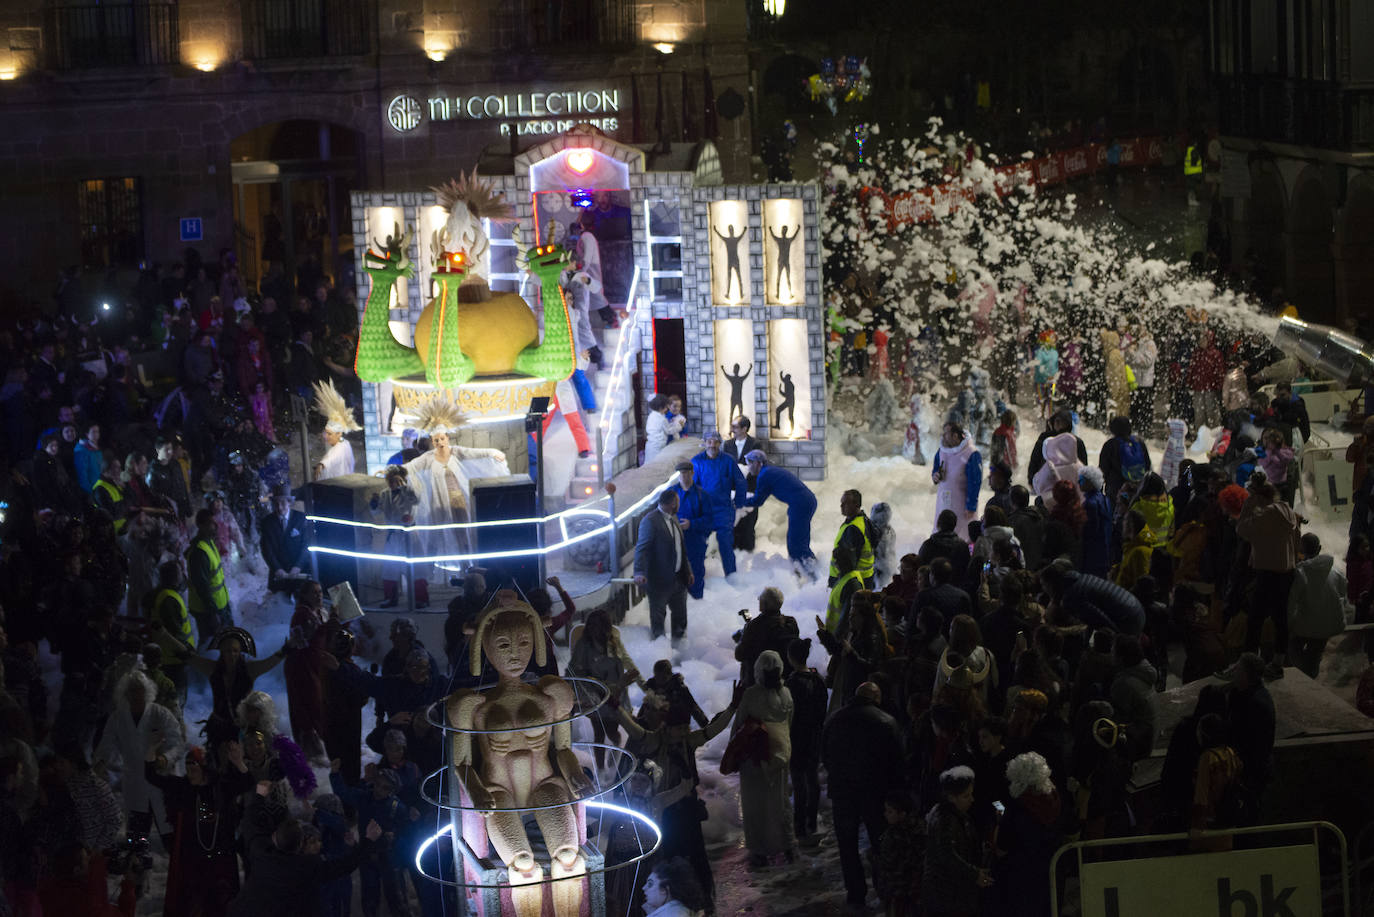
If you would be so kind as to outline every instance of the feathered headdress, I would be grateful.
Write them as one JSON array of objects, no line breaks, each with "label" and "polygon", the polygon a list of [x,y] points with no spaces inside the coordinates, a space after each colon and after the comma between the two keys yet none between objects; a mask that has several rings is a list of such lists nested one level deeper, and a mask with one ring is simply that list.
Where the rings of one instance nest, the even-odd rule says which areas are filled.
[{"label": "feathered headdress", "polygon": [[318,382],[313,384],[315,395],[315,407],[326,419],[325,430],[329,432],[346,433],[361,429],[360,425],[356,423],[352,411],[348,406],[343,397],[334,386],[331,379],[322,383]]},{"label": "feathered headdress", "polygon": [[477,219],[508,220],[515,218],[512,207],[504,198],[504,193],[496,190],[494,181],[479,178],[475,167],[470,175],[460,174],[458,178],[430,188],[437,194],[440,206],[450,212],[458,203],[465,203],[473,217]]},{"label": "feathered headdress", "polygon": [[440,395],[436,395],[423,402],[415,414],[414,426],[430,434],[456,432],[465,424],[465,420],[453,402]]}]

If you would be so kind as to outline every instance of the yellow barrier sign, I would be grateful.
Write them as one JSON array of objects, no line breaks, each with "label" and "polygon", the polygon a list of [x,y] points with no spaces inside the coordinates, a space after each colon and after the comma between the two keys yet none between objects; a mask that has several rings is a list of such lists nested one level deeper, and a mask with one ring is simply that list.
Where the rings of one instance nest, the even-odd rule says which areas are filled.
[{"label": "yellow barrier sign", "polygon": [[1082,864],[1081,881],[1083,917],[1310,917],[1321,914],[1321,888],[1316,845],[1291,846]]}]

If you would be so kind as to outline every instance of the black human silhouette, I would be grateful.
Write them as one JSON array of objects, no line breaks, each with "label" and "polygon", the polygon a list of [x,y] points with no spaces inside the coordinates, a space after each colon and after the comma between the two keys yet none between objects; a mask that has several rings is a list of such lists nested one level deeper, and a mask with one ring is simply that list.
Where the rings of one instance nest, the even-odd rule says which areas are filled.
[{"label": "black human silhouette", "polygon": [[777,405],[774,428],[782,430],[781,419],[783,411],[787,412],[790,429],[795,430],[795,420],[794,416],[795,402],[795,385],[790,374],[780,371],[781,383],[778,390],[783,400]]},{"label": "black human silhouette", "polygon": [[733,363],[734,375],[726,371],[723,363],[720,367],[725,377],[729,382],[731,387],[731,399],[728,419],[732,420],[743,415],[743,383],[752,371],[752,366],[748,367],[741,373],[740,363]]},{"label": "black human silhouette", "polygon": [[712,231],[725,243],[727,255],[727,283],[723,295],[728,299],[730,295],[731,279],[733,277],[739,289],[739,295],[742,300],[745,295],[743,291],[739,245],[745,234],[743,229],[736,235],[733,224],[727,224],[727,234],[722,234],[713,226]]},{"label": "black human silhouette", "polygon": [[788,227],[784,226],[780,235],[770,228],[769,233],[776,243],[776,255],[777,275],[775,299],[782,300],[781,287],[783,275],[786,274],[790,297],[794,296],[794,290],[790,270],[790,256],[792,244],[800,234],[800,225],[797,225],[790,235]]}]

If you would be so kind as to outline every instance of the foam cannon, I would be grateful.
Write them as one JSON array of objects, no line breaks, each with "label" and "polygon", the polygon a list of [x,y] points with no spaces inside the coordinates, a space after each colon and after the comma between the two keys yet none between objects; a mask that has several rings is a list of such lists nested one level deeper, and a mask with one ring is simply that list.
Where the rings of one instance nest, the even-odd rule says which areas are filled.
[{"label": "foam cannon", "polygon": [[1286,354],[1349,387],[1362,385],[1374,379],[1374,353],[1364,341],[1329,326],[1312,324],[1290,317],[1282,317],[1273,344]]}]

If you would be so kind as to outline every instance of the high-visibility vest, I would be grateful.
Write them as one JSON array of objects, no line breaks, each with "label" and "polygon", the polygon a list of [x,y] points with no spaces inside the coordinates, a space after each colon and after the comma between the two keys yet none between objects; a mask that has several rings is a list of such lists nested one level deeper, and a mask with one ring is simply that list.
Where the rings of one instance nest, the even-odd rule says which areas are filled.
[{"label": "high-visibility vest", "polygon": [[843,595],[846,585],[857,580],[861,588],[863,584],[862,578],[857,570],[852,570],[839,577],[831,590],[827,603],[826,617],[825,621],[826,629],[832,633],[836,631],[842,616],[847,610],[843,605]]},{"label": "high-visibility vest", "polygon": [[[863,541],[857,561],[856,570],[865,581],[871,581],[874,575],[874,554],[871,536],[866,517],[861,514],[851,519],[847,520],[840,526],[833,546],[838,546],[848,527],[856,527],[862,535]],[[829,571],[829,577],[839,577],[839,571],[832,552],[832,559]]]},{"label": "high-visibility vest", "polygon": [[[187,603],[177,591],[170,589],[161,589],[154,598],[153,607],[154,618],[171,636],[191,649],[196,649],[196,644],[188,612]],[[161,611],[165,598],[173,599],[177,610],[174,617]]]},{"label": "high-visibility vest", "polygon": [[1198,153],[1196,146],[1191,145],[1186,148],[1184,159],[1184,172],[1185,176],[1201,174],[1203,170],[1203,165],[1202,158]]},{"label": "high-visibility vest", "polygon": [[229,598],[220,555],[216,547],[210,540],[198,539],[193,543],[191,550],[200,550],[211,562],[211,571],[208,596],[202,597],[196,588],[189,589],[190,605],[190,612],[194,615],[212,613],[228,608]]},{"label": "high-visibility vest", "polygon": [[[98,490],[106,494],[117,512],[125,497],[121,487],[101,477],[93,484],[93,491]],[[127,524],[127,520],[121,516],[117,516],[114,521],[115,532],[121,534]]]}]

